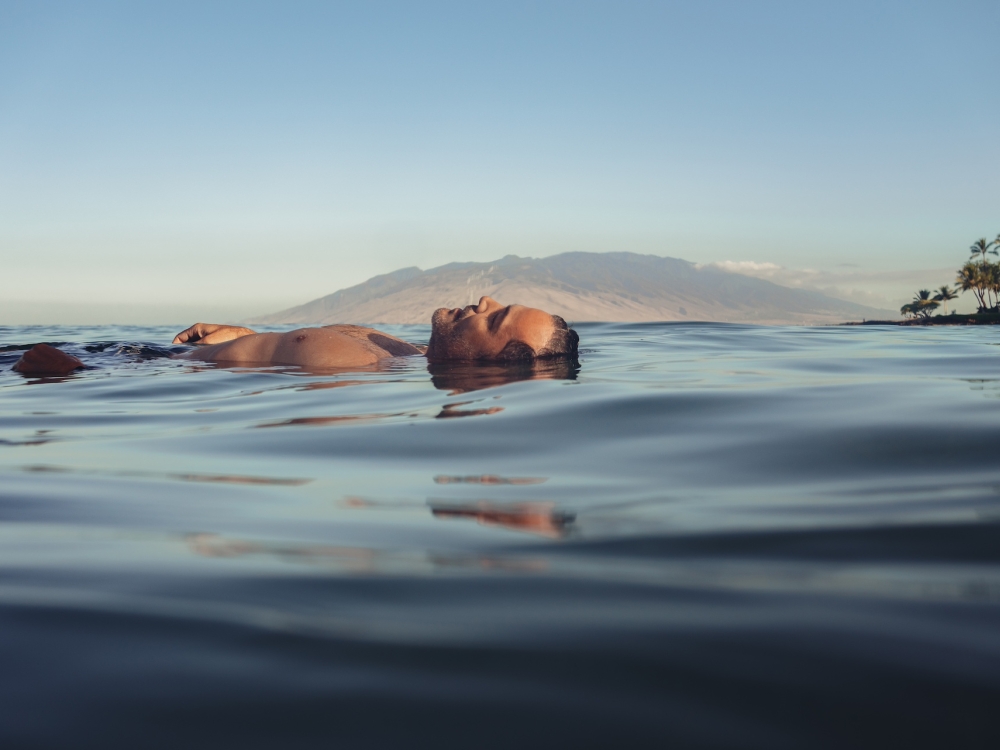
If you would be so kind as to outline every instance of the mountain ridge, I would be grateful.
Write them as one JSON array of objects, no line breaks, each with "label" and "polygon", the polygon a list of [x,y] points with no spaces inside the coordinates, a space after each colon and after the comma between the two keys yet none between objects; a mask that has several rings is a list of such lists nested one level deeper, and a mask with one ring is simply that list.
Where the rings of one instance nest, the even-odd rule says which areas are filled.
[{"label": "mountain ridge", "polygon": [[618,322],[668,321],[677,320],[771,324],[825,324],[853,319],[897,317],[895,313],[837,299],[816,291],[786,287],[764,280],[709,266],[700,266],[682,259],[625,252],[594,253],[570,252],[538,259],[509,255],[492,262],[454,262],[424,271],[412,266],[376,276],[359,284],[294,307],[245,321],[252,324],[429,323],[432,312],[439,307],[459,307],[474,303],[484,294],[504,303],[515,302],[541,308],[575,322],[599,321]]}]

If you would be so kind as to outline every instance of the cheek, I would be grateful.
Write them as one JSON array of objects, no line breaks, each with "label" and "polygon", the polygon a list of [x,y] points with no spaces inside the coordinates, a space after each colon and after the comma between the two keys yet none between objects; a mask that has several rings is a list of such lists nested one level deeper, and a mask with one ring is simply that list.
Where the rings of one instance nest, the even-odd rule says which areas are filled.
[{"label": "cheek", "polygon": [[478,319],[470,319],[455,326],[453,335],[451,339],[452,348],[460,350],[463,357],[473,358],[490,357],[494,355],[502,348],[502,344],[489,332],[484,316]]},{"label": "cheek", "polygon": [[468,348],[476,355],[484,355],[488,356],[494,354],[498,349],[496,338],[490,333],[485,325],[469,325],[462,333],[463,340]]},{"label": "cheek", "polygon": [[441,355],[447,354],[452,331],[448,327],[441,325],[433,325],[431,336],[429,342],[429,352]]}]

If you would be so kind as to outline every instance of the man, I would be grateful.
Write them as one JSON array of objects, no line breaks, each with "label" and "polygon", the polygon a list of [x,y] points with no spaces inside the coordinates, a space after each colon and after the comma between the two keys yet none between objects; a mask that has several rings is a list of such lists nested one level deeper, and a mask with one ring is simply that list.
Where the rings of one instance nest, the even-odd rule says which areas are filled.
[{"label": "man", "polygon": [[[503,306],[485,295],[476,306],[436,310],[432,317],[432,334],[426,350],[374,329],[350,325],[335,325],[318,328],[305,328],[285,333],[258,333],[240,326],[198,323],[176,335],[173,344],[197,344],[197,349],[176,355],[180,358],[243,366],[291,365],[311,369],[338,369],[369,366],[390,357],[424,354],[433,362],[456,361],[528,361],[561,357],[576,358],[579,337],[563,319],[540,310],[519,305]],[[40,344],[24,354],[13,369],[27,375],[63,375],[85,366],[83,362],[50,346]]]}]

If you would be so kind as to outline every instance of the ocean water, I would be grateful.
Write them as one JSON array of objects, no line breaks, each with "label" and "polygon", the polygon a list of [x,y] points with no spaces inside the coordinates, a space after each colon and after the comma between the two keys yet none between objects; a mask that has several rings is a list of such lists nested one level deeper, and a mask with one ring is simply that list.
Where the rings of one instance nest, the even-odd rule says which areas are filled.
[{"label": "ocean water", "polygon": [[[0,328],[0,744],[4,747],[550,747],[997,747],[1000,736],[1000,328],[792,328],[705,324],[581,324],[580,366],[429,368],[422,358],[393,359],[380,369],[350,373],[231,369],[164,358],[176,328]],[[22,348],[39,341],[57,343],[93,367],[66,379],[30,380],[9,370]],[[427,341],[426,326],[386,328],[416,343]]]}]

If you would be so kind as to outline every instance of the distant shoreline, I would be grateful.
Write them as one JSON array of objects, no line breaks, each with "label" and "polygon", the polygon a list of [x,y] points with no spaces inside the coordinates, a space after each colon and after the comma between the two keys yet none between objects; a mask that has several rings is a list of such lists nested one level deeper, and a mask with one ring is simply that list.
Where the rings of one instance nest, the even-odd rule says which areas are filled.
[{"label": "distant shoreline", "polygon": [[941,315],[924,318],[897,320],[866,320],[841,323],[840,325],[849,326],[874,325],[915,326],[954,325],[1000,325],[1000,313],[977,313],[975,314],[959,314]]}]

